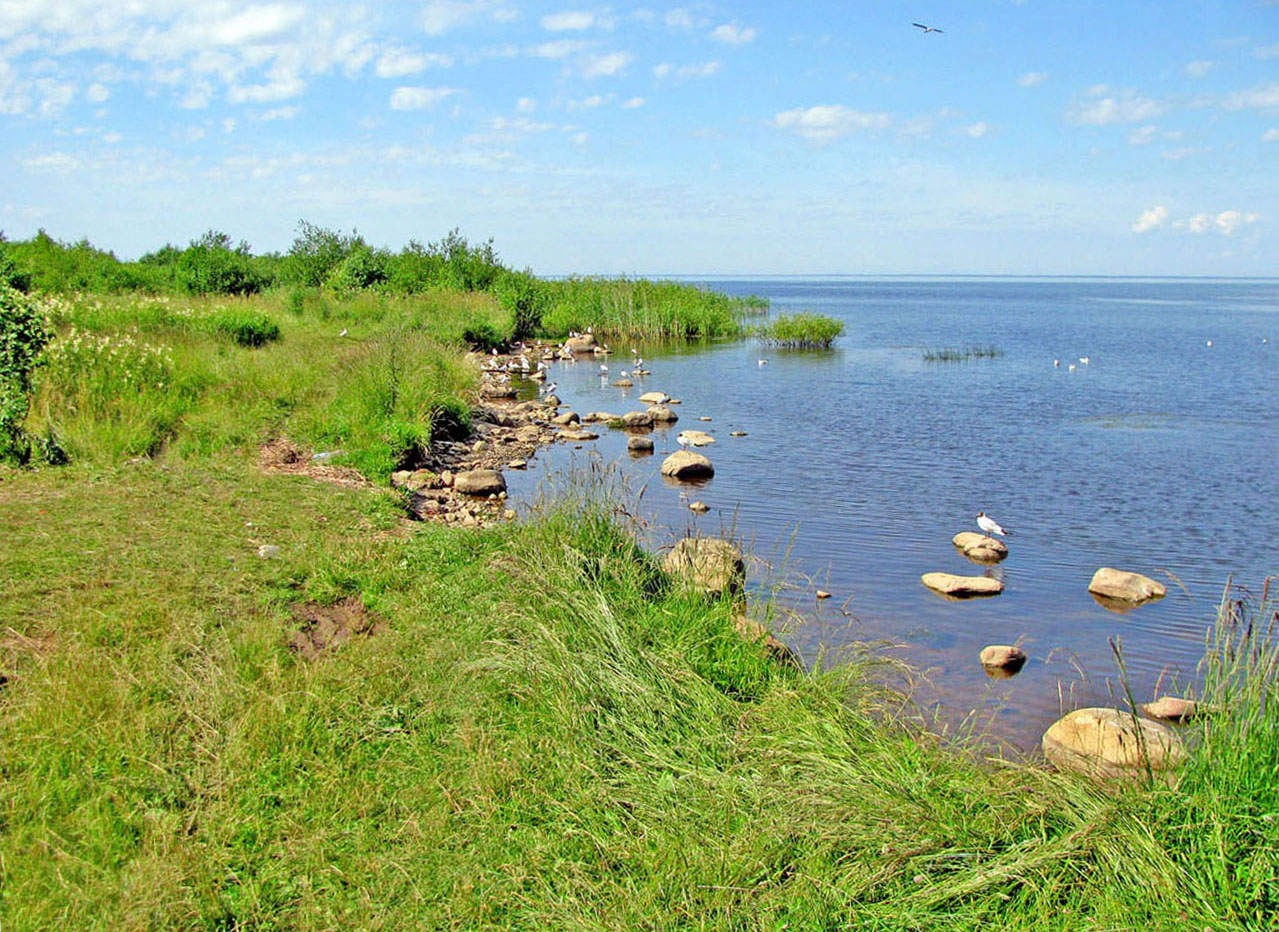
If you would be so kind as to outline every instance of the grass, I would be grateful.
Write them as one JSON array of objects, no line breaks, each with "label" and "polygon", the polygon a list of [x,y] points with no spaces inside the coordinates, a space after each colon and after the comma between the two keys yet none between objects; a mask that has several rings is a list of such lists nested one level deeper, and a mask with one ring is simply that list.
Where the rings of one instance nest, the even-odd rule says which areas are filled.
[{"label": "grass", "polygon": [[785,348],[808,349],[829,349],[833,344],[835,339],[844,332],[845,326],[843,321],[828,316],[809,313],[798,313],[789,315],[782,315],[757,325],[751,331],[752,335],[765,344]]},{"label": "grass", "polygon": [[[0,486],[1,576],[10,582],[0,610],[0,662],[9,679],[0,696],[0,913],[7,929],[331,929],[639,929],[1263,928],[1275,909],[1274,652],[1254,601],[1237,607],[1209,654],[1206,693],[1230,712],[1190,730],[1196,753],[1177,789],[1137,786],[1106,794],[1082,782],[948,748],[911,724],[910,707],[867,675],[873,656],[857,653],[842,668],[807,675],[773,663],[733,633],[730,602],[700,602],[667,585],[655,562],[611,515],[617,489],[588,474],[529,522],[480,533],[405,524],[390,493],[259,474],[245,459],[225,456],[160,465],[6,473]],[[382,634],[352,641],[314,662],[288,650],[295,603],[330,603],[355,597],[387,622]],[[260,542],[281,547],[278,560],[257,559]]]},{"label": "grass", "polygon": [[613,279],[575,277],[542,283],[546,308],[541,317],[541,327],[548,335],[565,336],[571,332],[583,332],[590,326],[595,333],[615,338],[623,337],[651,342],[714,339],[738,337],[744,334],[746,320],[765,311],[767,307],[765,300],[754,297],[732,297],[684,283],[621,278]]},{"label": "grass", "polygon": [[[376,479],[464,412],[475,373],[460,360],[465,329],[511,330],[511,317],[488,296],[438,292],[402,299],[301,290],[247,299],[62,298],[42,305],[58,332],[30,421],[59,434],[73,460],[67,468],[0,471],[0,928],[23,929],[615,929],[619,930],[1265,928],[1279,911],[1279,746],[1276,614],[1268,595],[1229,590],[1204,656],[1202,698],[1217,712],[1183,731],[1193,755],[1173,788],[1158,781],[1108,790],[929,735],[908,702],[885,685],[875,654],[853,648],[837,667],[806,673],[775,663],[736,633],[732,601],[703,602],[670,583],[624,522],[628,493],[600,469],[574,475],[526,521],[480,532],[406,522],[401,499],[381,486],[342,487],[257,470],[255,444],[279,434],[345,455]],[[301,608],[356,602],[382,621],[377,634],[351,640],[311,662],[289,649]],[[280,339],[249,348],[219,335],[207,322],[228,311],[261,316],[280,327]]]},{"label": "grass", "polygon": [[1004,355],[1003,349],[993,345],[967,345],[960,347],[946,347],[938,348],[924,347],[923,352],[923,360],[929,362],[963,362],[981,359],[991,359],[1000,357]]}]

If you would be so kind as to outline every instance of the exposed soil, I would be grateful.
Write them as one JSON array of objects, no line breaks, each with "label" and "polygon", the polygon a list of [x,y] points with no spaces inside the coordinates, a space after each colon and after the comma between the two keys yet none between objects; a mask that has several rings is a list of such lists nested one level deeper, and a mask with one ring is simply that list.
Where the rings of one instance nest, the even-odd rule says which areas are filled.
[{"label": "exposed soil", "polygon": [[379,616],[369,611],[358,597],[353,596],[335,604],[323,605],[316,603],[295,604],[292,608],[294,617],[300,626],[289,642],[290,648],[307,660],[314,660],[353,637],[380,634],[386,629],[386,622]]}]

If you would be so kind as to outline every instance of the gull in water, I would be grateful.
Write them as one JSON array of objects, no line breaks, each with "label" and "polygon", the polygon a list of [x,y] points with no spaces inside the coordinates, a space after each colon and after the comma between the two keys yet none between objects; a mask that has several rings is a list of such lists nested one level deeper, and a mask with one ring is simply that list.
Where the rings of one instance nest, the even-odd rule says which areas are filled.
[{"label": "gull in water", "polygon": [[768,365],[768,359],[761,358],[757,360],[757,366],[762,367]]},{"label": "gull in water", "polygon": [[1068,369],[1069,372],[1075,372],[1077,368],[1076,364],[1071,363],[1073,364],[1069,364]]},{"label": "gull in water", "polygon": [[1213,346],[1213,341],[1211,340],[1207,340],[1206,342],[1206,346],[1210,348],[1211,347]]},{"label": "gull in water", "polygon": [[1060,360],[1058,359],[1054,359],[1053,364],[1054,368],[1059,368],[1060,366]]},{"label": "gull in water", "polygon": [[608,368],[606,364],[600,364],[600,376],[607,376],[608,372]]},{"label": "gull in water", "polygon": [[1084,365],[1088,365],[1090,361],[1090,357],[1087,356],[1079,358],[1079,362]]},{"label": "gull in water", "polygon": [[919,23],[912,23],[914,26],[923,30],[925,34],[934,32],[939,34],[943,33],[943,30],[938,28]]},{"label": "gull in water", "polygon": [[982,531],[988,535],[995,534],[993,535],[1005,536],[1009,533],[995,521],[980,510],[976,517],[977,524]]}]

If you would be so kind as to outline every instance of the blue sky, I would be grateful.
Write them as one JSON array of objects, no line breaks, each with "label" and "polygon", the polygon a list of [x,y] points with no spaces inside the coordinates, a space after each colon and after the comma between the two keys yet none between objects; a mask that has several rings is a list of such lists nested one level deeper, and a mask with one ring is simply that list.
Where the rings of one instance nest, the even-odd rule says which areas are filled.
[{"label": "blue sky", "polygon": [[[455,226],[474,241],[492,237],[504,261],[542,273],[734,274],[897,273],[1279,275],[1279,9],[1277,0],[1200,3],[1009,0],[622,5],[471,0],[354,4],[284,0],[0,0],[0,229],[14,239],[44,228],[60,239],[87,238],[126,257],[218,228],[260,250],[287,249],[299,219],[361,233],[376,245],[435,240]],[[943,29],[925,35],[912,21]]]}]

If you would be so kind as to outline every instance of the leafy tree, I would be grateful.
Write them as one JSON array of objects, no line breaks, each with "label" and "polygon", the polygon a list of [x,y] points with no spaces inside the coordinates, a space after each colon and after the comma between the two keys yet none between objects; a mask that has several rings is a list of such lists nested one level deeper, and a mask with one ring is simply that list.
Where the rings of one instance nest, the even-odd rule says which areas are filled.
[{"label": "leafy tree", "polygon": [[310,223],[305,220],[299,220],[297,233],[282,269],[284,279],[291,283],[314,287],[322,286],[333,271],[347,256],[356,245],[364,242],[354,232],[349,238],[336,231],[326,229]]},{"label": "leafy tree", "polygon": [[193,294],[221,294],[242,295],[255,293],[261,289],[263,282],[254,269],[249,245],[245,241],[234,247],[229,236],[221,231],[209,230],[179,255],[174,268],[175,282],[180,290]]},{"label": "leafy tree", "polygon": [[25,463],[30,458],[30,442],[22,428],[29,410],[33,374],[38,365],[41,352],[52,336],[30,297],[7,285],[0,285],[0,459]]}]

